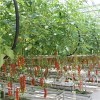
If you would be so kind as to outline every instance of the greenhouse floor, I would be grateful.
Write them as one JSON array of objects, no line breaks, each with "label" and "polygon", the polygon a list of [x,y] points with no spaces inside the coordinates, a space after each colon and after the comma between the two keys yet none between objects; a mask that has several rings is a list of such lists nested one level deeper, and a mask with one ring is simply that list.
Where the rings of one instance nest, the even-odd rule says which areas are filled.
[{"label": "greenhouse floor", "polygon": [[93,92],[92,96],[92,100],[100,100],[100,87],[95,90]]},{"label": "greenhouse floor", "polygon": [[[49,96],[48,94],[47,98],[43,98],[42,95],[44,94],[40,94],[40,95],[36,93],[39,93],[39,92],[37,89],[38,92],[37,91],[34,95],[32,94],[31,93],[30,95],[31,91],[29,94],[25,93],[24,96],[25,96],[24,99],[20,99],[23,100],[33,100],[33,99],[34,98],[34,99],[35,100],[96,100],[100,100],[100,87],[96,86],[87,86],[86,90],[87,88],[87,92],[88,91],[92,92],[91,97],[92,98],[87,99],[81,96],[79,98],[74,94],[69,94],[72,92],[66,91],[65,90],[65,95],[67,96],[65,96],[61,93],[56,90],[52,92],[51,93],[52,88],[49,92]],[[9,100],[5,98],[4,100]],[[34,97],[36,96],[37,95],[36,99]],[[43,92],[42,90],[41,93]],[[34,96],[32,97],[32,95]]]},{"label": "greenhouse floor", "polygon": [[[53,95],[52,93],[50,97],[50,94],[48,97],[52,98],[50,99],[46,98],[47,99],[40,98],[42,99],[39,98],[35,100],[99,100],[100,100],[100,87],[96,86],[87,86],[87,91],[91,91],[92,92],[91,97],[90,99],[83,99],[85,98],[81,99],[83,98],[79,99],[78,98],[76,99],[76,95],[74,95],[70,96],[72,95],[68,95],[68,96],[63,98],[63,95],[62,94],[58,95],[60,97],[62,98],[56,98],[54,99],[53,97],[55,96],[55,92],[57,93],[57,92],[56,90]],[[29,99],[32,100],[34,99]],[[64,92],[66,93],[68,92]],[[69,97],[71,96],[71,98]],[[65,95],[66,95],[67,94],[65,94]]]},{"label": "greenhouse floor", "polygon": [[[87,86],[87,90],[88,90],[92,92],[93,92],[91,96],[91,99],[89,100],[100,100],[100,87],[94,86]],[[77,99],[73,98],[69,99],[65,98],[60,99],[62,98],[58,99],[56,100],[79,100]],[[84,99],[78,99],[81,100],[86,100]],[[41,100],[43,99],[38,99]],[[60,96],[62,97],[62,95]],[[47,98],[47,100],[48,100],[48,99]]]}]

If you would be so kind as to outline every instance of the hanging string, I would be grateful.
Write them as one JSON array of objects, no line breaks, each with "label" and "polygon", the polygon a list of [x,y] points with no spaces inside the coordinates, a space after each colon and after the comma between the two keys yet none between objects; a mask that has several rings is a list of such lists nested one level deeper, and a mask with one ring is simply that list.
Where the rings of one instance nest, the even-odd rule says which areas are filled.
[{"label": "hanging string", "polygon": [[[14,40],[13,44],[11,49],[14,50],[16,47],[18,38],[19,32],[19,15],[17,2],[16,0],[13,0],[15,8],[16,21],[16,30]],[[7,59],[8,58],[7,54],[4,58],[5,59]]]},{"label": "hanging string", "polygon": [[74,54],[75,54],[75,53],[80,45],[81,39],[81,37],[79,29],[77,25],[75,24],[76,29],[77,27],[78,35],[78,43],[75,49],[75,50],[71,53],[66,56],[70,56]]}]

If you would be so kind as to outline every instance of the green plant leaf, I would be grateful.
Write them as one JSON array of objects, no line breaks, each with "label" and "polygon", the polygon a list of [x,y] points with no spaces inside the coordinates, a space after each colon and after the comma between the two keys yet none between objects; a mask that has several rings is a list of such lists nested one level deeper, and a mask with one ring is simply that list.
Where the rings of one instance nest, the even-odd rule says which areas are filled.
[{"label": "green plant leaf", "polygon": [[3,59],[5,55],[0,53],[0,67],[3,65],[4,61],[4,59]]},{"label": "green plant leaf", "polygon": [[5,54],[11,58],[12,59],[14,59],[14,55],[13,50],[12,50],[7,46],[5,46]]}]

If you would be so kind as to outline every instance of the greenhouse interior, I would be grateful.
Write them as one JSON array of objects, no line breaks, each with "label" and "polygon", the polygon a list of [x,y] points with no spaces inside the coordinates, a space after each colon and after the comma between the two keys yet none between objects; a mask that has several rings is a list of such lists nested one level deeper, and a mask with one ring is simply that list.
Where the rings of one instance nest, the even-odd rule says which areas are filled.
[{"label": "greenhouse interior", "polygon": [[0,0],[0,100],[100,100],[100,0]]}]

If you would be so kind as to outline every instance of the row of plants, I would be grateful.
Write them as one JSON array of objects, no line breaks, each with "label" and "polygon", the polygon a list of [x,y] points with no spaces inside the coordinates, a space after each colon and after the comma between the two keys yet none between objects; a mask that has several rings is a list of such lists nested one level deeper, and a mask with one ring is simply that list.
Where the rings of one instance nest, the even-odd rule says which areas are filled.
[{"label": "row of plants", "polygon": [[[20,90],[19,88],[17,89],[16,87],[16,98],[17,98],[21,97],[19,95],[20,93],[24,94],[27,90],[27,84],[34,86],[39,86],[37,87],[44,90],[44,98],[46,98],[48,93],[48,87],[50,87],[51,86],[50,83],[46,83],[45,79],[50,79],[49,76],[52,75],[54,76],[52,78],[56,79],[56,81],[60,79],[60,78],[64,76],[65,77],[65,81],[63,82],[69,82],[69,80],[70,80],[76,84],[77,82],[78,87],[78,91],[76,86],[75,88],[76,93],[81,94],[87,94],[88,92],[83,90],[83,84],[85,80],[84,79],[88,77],[89,78],[88,81],[93,83],[95,80],[93,76],[91,76],[91,75],[93,71],[96,76],[100,75],[99,74],[100,64],[100,58],[96,56],[74,56],[66,58],[60,58],[59,55],[55,55],[53,56],[35,56],[32,58],[24,58],[23,56],[19,56],[18,59],[17,58],[15,62],[10,61],[10,59],[8,63],[8,60],[4,63],[0,70],[0,77],[3,82],[5,82],[4,84],[8,85],[8,95],[10,98],[14,95],[12,91],[12,90],[14,87],[12,86],[16,83],[19,84]],[[83,70],[87,76],[84,76],[82,73]],[[51,71],[52,69],[55,70],[54,73]],[[15,99],[18,100],[20,99]],[[76,72],[77,70],[77,74]]]},{"label": "row of plants", "polygon": [[[1,71],[2,77],[1,75],[2,80],[6,80],[6,84],[7,83],[9,88],[12,88],[12,84],[15,82],[19,82],[20,84],[20,90],[18,89],[16,90],[17,100],[19,100],[19,91],[23,93],[25,92],[26,88],[27,77],[31,77],[30,83],[34,86],[36,85],[37,79],[38,77],[39,81],[39,85],[44,89],[44,97],[48,96],[47,95],[46,85],[44,81],[48,77],[49,71],[50,68],[54,68],[57,72],[57,76],[61,76],[63,72],[65,73],[69,70],[77,70],[78,72],[80,84],[80,89],[81,87],[81,81],[82,83],[80,76],[81,71],[84,67],[85,66],[89,67],[89,74],[97,65],[99,69],[100,64],[99,57],[96,56],[83,58],[75,56],[76,57],[66,58],[66,57],[74,54],[78,55],[79,54],[83,55],[90,54],[94,54],[98,55],[100,52],[99,44],[100,42],[99,38],[100,38],[99,32],[97,28],[96,29],[95,19],[90,15],[86,14],[86,15],[82,13],[79,9],[84,6],[83,4],[84,0],[75,1],[77,0],[68,0],[67,2],[63,3],[59,2],[59,0],[17,0],[18,4],[20,20],[19,19],[20,24],[19,35],[16,48],[12,50],[11,51],[13,43],[15,34],[15,26],[16,28],[15,21],[15,11],[13,2],[10,0],[1,0],[0,3],[0,27],[1,25],[0,32],[0,61]],[[42,58],[42,56],[38,57],[38,55],[50,55],[54,55],[53,58],[48,56],[49,57]],[[12,94],[11,91],[12,90],[8,89],[8,94],[11,98]],[[69,68],[66,67],[67,63]],[[7,54],[9,58],[6,57]],[[74,80],[74,75],[72,75]],[[37,55],[37,56],[33,56],[33,55]],[[97,74],[98,70],[96,70]],[[27,56],[30,55],[29,57]],[[70,67],[72,66],[73,68]],[[2,79],[5,78],[7,79]]]},{"label": "row of plants", "polygon": [[1,0],[0,3],[0,27],[1,25],[0,32],[0,49],[1,47],[0,54],[0,58],[1,60],[0,65],[2,65],[4,56],[7,55],[11,58],[14,58],[14,55],[25,55],[23,56],[32,55],[51,55],[55,52],[57,51],[59,55],[69,55],[74,53],[77,54],[99,54],[100,50],[99,46],[100,42],[99,38],[100,38],[99,32],[96,27],[95,20],[92,16],[93,15],[83,14],[79,9],[84,6],[83,4],[84,0],[78,0],[80,1],[73,0],[69,0],[64,3],[59,2],[59,0],[53,0],[55,1],[49,0],[27,0],[29,1],[23,0],[17,0],[18,4],[20,18],[19,23],[20,21],[20,31],[17,46],[13,53],[12,49],[11,51],[11,46],[12,46],[15,33],[15,12],[14,5],[12,1],[13,0]]}]

